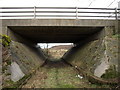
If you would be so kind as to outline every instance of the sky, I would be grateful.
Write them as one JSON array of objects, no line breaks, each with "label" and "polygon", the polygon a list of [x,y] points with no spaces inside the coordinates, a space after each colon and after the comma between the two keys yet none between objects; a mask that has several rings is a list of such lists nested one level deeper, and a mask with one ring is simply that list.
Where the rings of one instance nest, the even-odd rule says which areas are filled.
[{"label": "sky", "polygon": [[[83,7],[94,8],[98,7],[96,8],[114,8],[118,7],[118,3],[120,0],[0,0],[0,7],[25,7],[30,6],[34,7],[32,6],[41,7]],[[49,43],[48,47],[50,48],[51,47],[57,45],[70,45],[70,43],[66,43],[68,44],[65,43],[64,44],[62,43],[57,44],[57,43],[52,44],[54,43]],[[43,43],[41,44],[37,44],[41,46],[41,48],[46,48],[47,46],[47,44]]]},{"label": "sky", "polygon": [[71,43],[38,43],[38,44],[42,49],[47,48],[47,44],[48,44],[48,48],[51,48],[52,46],[65,45],[74,45]]},{"label": "sky", "polygon": [[117,4],[120,0],[0,0],[0,7],[9,7],[13,6],[11,7],[18,6],[33,6],[48,7],[57,7],[55,6],[60,7],[70,7],[68,6],[72,7],[70,6],[74,7],[78,6],[79,7],[102,7],[100,8],[105,7],[111,7],[115,8],[113,7],[118,7],[118,4]]}]

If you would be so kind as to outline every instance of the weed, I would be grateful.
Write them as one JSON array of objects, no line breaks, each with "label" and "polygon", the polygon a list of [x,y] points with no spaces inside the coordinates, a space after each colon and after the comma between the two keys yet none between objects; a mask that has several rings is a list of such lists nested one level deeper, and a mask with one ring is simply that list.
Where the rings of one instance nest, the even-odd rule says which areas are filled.
[{"label": "weed", "polygon": [[76,88],[72,85],[68,84],[63,84],[65,85],[59,85],[58,88]]},{"label": "weed", "polygon": [[101,76],[101,78],[110,79],[111,78],[115,78],[119,76],[120,76],[120,73],[116,71],[115,66],[113,65],[111,66],[110,67],[107,71],[106,69],[106,73]]},{"label": "weed", "polygon": [[11,81],[13,80],[9,80],[5,81],[6,84],[8,85],[2,88],[6,88],[19,88],[19,87],[21,84],[22,83],[28,78],[32,75],[30,73],[29,75],[25,75],[23,78],[16,82]]},{"label": "weed", "polygon": [[10,37],[6,35],[0,35],[1,39],[0,37],[0,44],[1,42],[4,47],[9,46],[9,45],[11,41]]},{"label": "weed", "polygon": [[115,38],[120,38],[120,34],[116,34],[112,36]]}]

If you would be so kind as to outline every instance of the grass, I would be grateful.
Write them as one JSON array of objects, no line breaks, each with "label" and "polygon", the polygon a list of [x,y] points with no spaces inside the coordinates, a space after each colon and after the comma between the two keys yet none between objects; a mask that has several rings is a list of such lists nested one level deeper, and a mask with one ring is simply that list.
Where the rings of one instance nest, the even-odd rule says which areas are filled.
[{"label": "grass", "polygon": [[[87,80],[86,82],[83,78],[83,80],[75,76],[79,74],[72,68],[72,67],[64,65],[65,64],[57,64],[60,66],[54,65],[56,66],[46,65],[39,70],[41,71],[37,71],[37,74],[29,80],[29,81],[26,85],[25,87],[31,87],[29,86],[36,88],[80,88],[89,86]],[[32,85],[34,84],[35,86]],[[63,66],[65,67],[62,67]],[[47,78],[44,78],[45,77]]]},{"label": "grass", "polygon": [[115,38],[120,38],[120,34],[116,34],[112,36]]},{"label": "grass", "polygon": [[68,84],[63,84],[62,86],[62,84],[57,87],[59,88],[76,88],[72,85]]},{"label": "grass", "polygon": [[96,84],[91,84],[91,86],[90,84],[91,88],[110,88],[110,85],[106,85]]},{"label": "grass", "polygon": [[19,88],[19,87],[21,84],[22,83],[29,77],[31,76],[31,74],[29,75],[25,75],[23,78],[16,82],[14,82],[11,80],[9,80],[5,81],[5,84],[8,85],[2,88]]},{"label": "grass", "polygon": [[6,80],[8,81],[5,81],[6,86],[2,88],[17,88],[18,86],[16,83],[11,80]]},{"label": "grass", "polygon": [[101,76],[101,77],[106,79],[115,78],[120,76],[120,73],[115,70],[115,66],[113,65],[114,66],[110,66],[110,67],[107,71],[106,69],[106,73]]}]

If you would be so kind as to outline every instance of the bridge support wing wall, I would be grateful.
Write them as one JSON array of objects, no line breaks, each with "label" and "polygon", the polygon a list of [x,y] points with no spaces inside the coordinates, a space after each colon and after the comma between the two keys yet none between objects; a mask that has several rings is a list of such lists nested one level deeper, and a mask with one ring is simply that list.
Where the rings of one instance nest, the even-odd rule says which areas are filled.
[{"label": "bridge support wing wall", "polygon": [[119,59],[119,52],[118,47],[119,49],[118,41],[118,37],[115,35],[114,34],[115,28],[113,27],[106,27],[100,32],[99,33],[99,37],[96,37],[96,35],[94,35],[83,41],[83,43],[81,42],[74,47],[69,50],[63,57],[63,59],[72,64],[72,65],[82,69],[86,72],[93,74],[96,76],[100,77],[107,72],[105,71],[108,70],[111,68],[113,71],[114,74],[114,70],[117,70],[117,72],[120,72],[119,67],[120,64]]}]

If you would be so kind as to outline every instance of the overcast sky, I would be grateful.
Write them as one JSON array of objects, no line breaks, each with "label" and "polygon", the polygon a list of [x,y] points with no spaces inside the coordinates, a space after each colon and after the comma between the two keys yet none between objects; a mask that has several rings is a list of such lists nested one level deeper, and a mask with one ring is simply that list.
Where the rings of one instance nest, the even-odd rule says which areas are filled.
[{"label": "overcast sky", "polygon": [[56,7],[56,6],[63,7],[61,6],[67,7],[71,6],[76,7],[76,6],[81,7],[118,7],[118,3],[120,0],[0,0],[0,7],[13,6],[34,6],[47,7],[45,6]]}]

